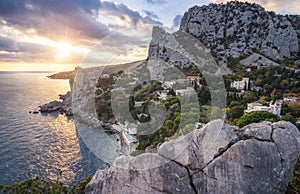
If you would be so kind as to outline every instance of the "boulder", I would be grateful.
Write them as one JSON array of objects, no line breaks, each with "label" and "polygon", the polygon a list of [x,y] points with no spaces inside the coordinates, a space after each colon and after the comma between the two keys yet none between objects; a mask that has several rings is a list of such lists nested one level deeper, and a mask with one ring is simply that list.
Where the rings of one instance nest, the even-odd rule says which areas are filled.
[{"label": "boulder", "polygon": [[50,102],[46,104],[39,106],[40,108],[40,112],[48,112],[46,113],[57,111],[61,109],[61,102],[55,100],[55,101]]},{"label": "boulder", "polygon": [[225,124],[220,119],[209,123],[200,129],[196,129],[192,132],[186,135],[165,143],[158,148],[158,153],[148,153],[142,154],[136,157],[126,156],[122,156],[116,159],[112,166],[98,171],[85,189],[85,193],[188,193],[285,193],[289,182],[292,180],[292,174],[295,163],[300,156],[300,132],[294,125],[288,122],[282,121],[275,123],[266,122],[248,125],[241,129]]},{"label": "boulder", "polygon": [[66,114],[66,115],[71,116],[73,115],[72,110],[72,95],[70,91],[64,95],[60,95],[60,99],[63,101],[56,101],[56,100],[43,105],[39,106],[40,108],[40,112],[44,113],[48,113],[52,112],[59,111]]}]

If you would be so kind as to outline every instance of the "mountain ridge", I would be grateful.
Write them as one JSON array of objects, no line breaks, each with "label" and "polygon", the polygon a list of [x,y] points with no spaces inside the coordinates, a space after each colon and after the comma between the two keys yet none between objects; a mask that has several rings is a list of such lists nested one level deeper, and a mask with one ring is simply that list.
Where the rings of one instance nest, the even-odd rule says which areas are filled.
[{"label": "mountain ridge", "polygon": [[195,6],[189,9],[183,16],[180,26],[180,30],[188,33],[197,38],[213,52],[216,53],[216,59],[220,66],[226,66],[231,58],[238,58],[242,59],[247,57],[254,53],[257,53],[272,59],[272,60],[281,62],[287,59],[293,59],[298,60],[300,57],[299,53],[300,41],[300,30],[299,15],[281,15],[271,11],[266,11],[261,5],[233,1],[225,4],[213,4],[201,6]]}]

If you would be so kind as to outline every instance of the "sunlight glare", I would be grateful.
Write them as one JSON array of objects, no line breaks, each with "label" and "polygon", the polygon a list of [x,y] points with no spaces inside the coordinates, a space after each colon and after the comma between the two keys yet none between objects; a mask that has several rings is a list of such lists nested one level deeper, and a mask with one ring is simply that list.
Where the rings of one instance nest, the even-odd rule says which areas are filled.
[{"label": "sunlight glare", "polygon": [[62,42],[64,43],[60,43],[57,47],[57,51],[56,58],[59,59],[65,59],[69,57],[71,53],[71,48],[70,44],[66,43],[68,42]]}]

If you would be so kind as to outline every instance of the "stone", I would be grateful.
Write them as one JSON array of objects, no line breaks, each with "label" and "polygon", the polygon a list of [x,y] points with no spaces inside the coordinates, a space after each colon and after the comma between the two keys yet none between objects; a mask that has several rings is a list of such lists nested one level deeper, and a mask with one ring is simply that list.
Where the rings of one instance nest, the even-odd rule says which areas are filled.
[{"label": "stone", "polygon": [[71,116],[73,115],[72,108],[72,95],[71,90],[64,95],[60,95],[60,99],[63,101],[57,101],[57,100],[47,103],[38,107],[40,107],[40,112],[45,113],[49,113],[57,111],[59,111],[66,114],[67,116]]},{"label": "stone", "polygon": [[[267,122],[251,124],[241,129],[225,124],[220,120],[216,120],[209,123],[200,129],[194,129],[194,131],[177,139],[166,142],[160,146],[158,153],[148,153],[142,154],[136,157],[126,156],[122,156],[116,159],[112,166],[102,170],[98,170],[93,178],[86,188],[85,193],[285,193],[288,184],[291,180],[294,166],[297,160],[300,156],[300,131],[292,124],[285,121],[274,123]],[[180,150],[179,154],[174,156],[174,150]],[[181,150],[179,149],[182,144],[185,149]]]},{"label": "stone", "polygon": [[56,111],[60,110],[61,106],[61,102],[55,100],[55,101],[50,102],[46,104],[39,106],[40,107],[40,111],[43,112],[47,112],[47,113]]}]

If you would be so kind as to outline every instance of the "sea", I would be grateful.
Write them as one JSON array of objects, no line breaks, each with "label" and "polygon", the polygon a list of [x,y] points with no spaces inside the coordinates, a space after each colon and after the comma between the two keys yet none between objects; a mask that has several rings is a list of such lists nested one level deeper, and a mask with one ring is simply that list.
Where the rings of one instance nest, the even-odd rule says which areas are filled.
[{"label": "sea", "polygon": [[0,72],[0,184],[7,185],[38,176],[44,179],[47,179],[64,182],[67,186],[71,186],[75,183],[89,175],[95,173],[97,169],[104,168],[106,164],[95,156],[87,147],[79,137],[72,117],[67,117],[57,112],[49,114],[33,114],[28,112],[39,110],[38,106],[54,100],[59,100],[59,94],[65,94],[70,89],[68,80],[59,80],[49,79],[45,76],[51,75],[51,72]]}]

